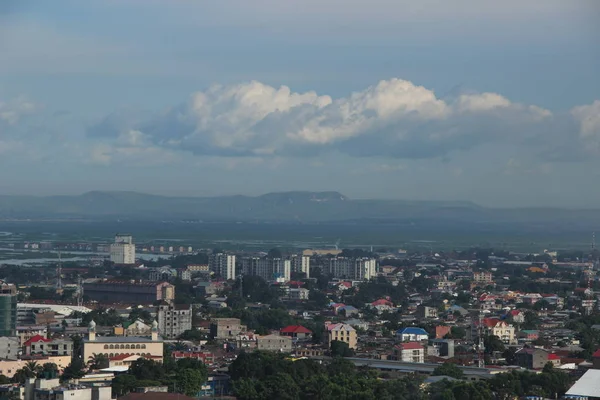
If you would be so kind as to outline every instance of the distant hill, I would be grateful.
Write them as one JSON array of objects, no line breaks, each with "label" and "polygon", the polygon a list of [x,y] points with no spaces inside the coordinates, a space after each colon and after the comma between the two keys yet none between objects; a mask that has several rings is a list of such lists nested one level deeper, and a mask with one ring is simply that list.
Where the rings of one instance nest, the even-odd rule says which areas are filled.
[{"label": "distant hill", "polygon": [[199,220],[207,222],[263,222],[267,223],[286,222],[319,223],[327,222],[417,224],[424,226],[466,225],[486,229],[508,224],[525,226],[537,229],[571,226],[575,228],[600,227],[600,210],[576,210],[541,208],[501,209],[484,208],[470,202],[407,201],[401,200],[353,200],[337,192],[292,192],[270,193],[260,196],[178,197],[159,196],[133,192],[112,192],[94,191],[75,196],[0,196],[0,218],[82,218],[99,220],[112,219],[157,220]]}]

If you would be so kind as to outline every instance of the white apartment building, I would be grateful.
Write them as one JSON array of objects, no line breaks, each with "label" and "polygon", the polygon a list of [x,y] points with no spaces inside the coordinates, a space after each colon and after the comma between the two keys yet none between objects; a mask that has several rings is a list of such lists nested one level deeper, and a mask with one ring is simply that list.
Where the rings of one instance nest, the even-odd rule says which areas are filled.
[{"label": "white apartment building", "polygon": [[368,280],[375,277],[377,272],[377,260],[373,258],[358,258],[336,257],[329,258],[328,272],[336,278],[340,278],[358,280]]},{"label": "white apartment building", "polygon": [[209,266],[210,270],[219,274],[223,278],[227,280],[236,280],[236,257],[237,256],[223,253],[215,253],[217,254],[212,254],[209,260]]},{"label": "white apartment building", "polygon": [[126,235],[116,234],[114,243],[110,245],[110,261],[116,264],[135,264],[135,244],[133,244],[133,237],[130,235]]},{"label": "white apartment building", "polygon": [[295,255],[291,257],[292,267],[292,271],[302,273],[304,273],[306,278],[310,278],[310,256],[304,255]]},{"label": "white apartment building", "polygon": [[291,268],[292,264],[291,260],[280,258],[258,257],[246,257],[242,259],[242,270],[245,275],[250,275],[259,276],[267,281],[281,281],[286,282],[291,279]]}]

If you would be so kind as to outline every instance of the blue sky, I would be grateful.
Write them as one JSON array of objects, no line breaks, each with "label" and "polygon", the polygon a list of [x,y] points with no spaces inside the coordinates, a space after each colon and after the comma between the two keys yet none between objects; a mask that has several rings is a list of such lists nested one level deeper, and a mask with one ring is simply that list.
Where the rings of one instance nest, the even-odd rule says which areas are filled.
[{"label": "blue sky", "polygon": [[14,194],[73,194],[93,190],[128,190],[177,195],[257,194],[288,190],[337,190],[353,198],[393,198],[439,200],[471,200],[484,205],[505,207],[524,206],[598,207],[600,192],[597,181],[600,150],[600,39],[600,4],[595,1],[524,1],[484,2],[472,0],[373,1],[344,0],[231,0],[209,1],[173,0],[8,1],[0,5],[0,192]]}]

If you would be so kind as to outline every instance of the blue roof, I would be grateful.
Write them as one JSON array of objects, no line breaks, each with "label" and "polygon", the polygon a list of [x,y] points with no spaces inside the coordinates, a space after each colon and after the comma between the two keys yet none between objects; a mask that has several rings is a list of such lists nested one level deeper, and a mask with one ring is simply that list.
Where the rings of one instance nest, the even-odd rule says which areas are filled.
[{"label": "blue roof", "polygon": [[415,327],[408,327],[397,331],[397,334],[403,334],[422,335],[428,335],[428,334],[424,329]]}]

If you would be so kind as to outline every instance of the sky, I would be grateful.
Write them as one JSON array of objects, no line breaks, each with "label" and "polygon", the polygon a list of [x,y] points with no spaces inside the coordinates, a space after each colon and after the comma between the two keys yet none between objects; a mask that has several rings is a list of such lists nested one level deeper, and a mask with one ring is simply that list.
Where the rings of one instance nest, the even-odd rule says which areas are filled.
[{"label": "sky", "polygon": [[600,2],[595,0],[493,1],[467,0],[214,0],[5,0],[0,3],[0,193],[19,195],[78,194],[93,190],[126,190],[177,196],[257,195],[280,190],[338,191],[352,198],[389,198],[419,200],[469,200],[488,207],[539,207],[600,208],[600,45]]}]

